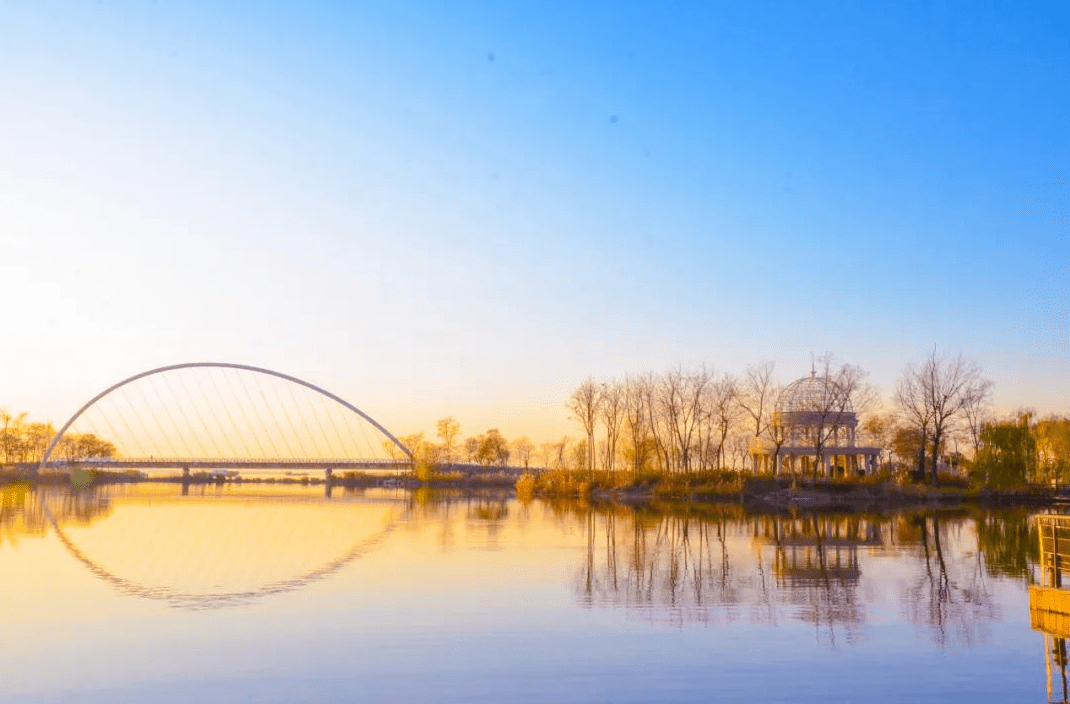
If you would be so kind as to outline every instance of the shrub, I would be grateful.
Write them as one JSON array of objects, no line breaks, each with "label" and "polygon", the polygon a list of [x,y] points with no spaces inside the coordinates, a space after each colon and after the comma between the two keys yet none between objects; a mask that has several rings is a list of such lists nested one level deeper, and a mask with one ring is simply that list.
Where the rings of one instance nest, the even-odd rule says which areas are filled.
[{"label": "shrub", "polygon": [[428,482],[435,478],[438,472],[438,467],[436,463],[429,461],[425,459],[421,459],[416,465],[414,472],[416,479],[422,482]]},{"label": "shrub", "polygon": [[537,481],[536,476],[526,473],[517,479],[515,487],[517,496],[521,501],[530,501],[534,494]]}]

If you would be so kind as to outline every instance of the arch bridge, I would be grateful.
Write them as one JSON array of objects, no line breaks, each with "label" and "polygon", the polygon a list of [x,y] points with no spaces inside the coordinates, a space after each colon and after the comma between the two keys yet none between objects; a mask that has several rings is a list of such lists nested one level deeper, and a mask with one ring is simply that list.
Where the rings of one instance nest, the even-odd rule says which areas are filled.
[{"label": "arch bridge", "polygon": [[221,362],[194,362],[155,368],[129,377],[103,390],[78,409],[53,437],[40,462],[41,469],[59,469],[75,467],[107,469],[258,470],[411,470],[412,452],[377,421],[348,401],[314,384],[289,375],[256,366]]}]

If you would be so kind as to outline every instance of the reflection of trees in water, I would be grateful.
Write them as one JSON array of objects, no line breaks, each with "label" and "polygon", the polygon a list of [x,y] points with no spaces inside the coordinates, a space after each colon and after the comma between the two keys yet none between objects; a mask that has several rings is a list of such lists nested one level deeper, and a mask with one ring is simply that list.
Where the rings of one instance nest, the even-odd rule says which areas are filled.
[{"label": "reflection of trees in water", "polygon": [[1039,560],[1037,531],[1030,518],[1030,512],[1023,508],[987,512],[977,517],[976,527],[979,552],[983,554],[986,569],[990,575],[1020,578],[1032,583],[1032,568]]},{"label": "reflection of trees in water", "polygon": [[987,623],[1000,618],[1000,611],[987,586],[987,572],[983,564],[980,550],[975,553],[950,551],[946,548],[950,539],[959,542],[970,519],[930,514],[914,516],[909,520],[919,535],[917,572],[915,577],[905,583],[902,592],[902,603],[906,618],[913,623],[926,626],[933,641],[942,648],[956,642],[966,645],[986,641],[988,637]]},{"label": "reflection of trees in water", "polygon": [[861,574],[858,553],[859,548],[873,548],[884,545],[880,525],[871,519],[859,516],[821,516],[813,514],[795,518],[775,518],[768,520],[762,537],[774,547],[773,569],[779,587],[783,589],[784,601],[796,607],[796,617],[812,624],[817,632],[825,637],[830,646],[836,646],[837,627],[842,627],[848,642],[854,642],[860,638],[866,612],[856,596]]},{"label": "reflection of trees in water", "polygon": [[441,528],[438,543],[444,547],[451,547],[456,539],[454,517],[459,513],[463,514],[469,527],[475,528],[481,532],[486,545],[497,545],[502,530],[509,516],[509,492],[491,490],[475,492],[451,489],[434,489],[422,487],[409,493],[408,514],[411,519],[438,523]]},{"label": "reflection of trees in water", "polygon": [[[748,621],[756,622],[772,618],[772,614],[757,607],[753,595],[761,592],[758,583],[759,573],[733,569],[728,543],[731,538],[746,539],[746,525],[723,516],[702,518],[658,514],[619,507],[586,512],[584,518],[587,540],[586,562],[578,577],[578,587],[584,602],[594,605],[638,608],[677,623],[740,620],[743,608],[750,612]],[[728,609],[712,610],[712,606],[722,606]]]},{"label": "reflection of trees in water", "polygon": [[35,489],[26,484],[16,483],[0,487],[0,545],[5,541],[15,544],[20,537],[39,537],[44,535],[50,526],[50,514],[61,526],[72,523],[87,524],[99,517],[106,516],[112,509],[107,495],[92,491],[73,492],[61,490]]},{"label": "reflection of trees in water", "polygon": [[841,638],[851,643],[862,637],[867,618],[867,601],[859,591],[866,562],[863,556],[883,553],[902,562],[899,598],[909,621],[927,627],[940,648],[955,642],[969,644],[987,638],[987,624],[1001,615],[987,584],[988,572],[980,550],[971,550],[970,518],[933,515],[896,516],[807,514],[799,516],[667,515],[621,507],[591,509],[578,505],[573,510],[587,534],[586,560],[575,581],[575,590],[585,604],[634,608],[652,617],[678,624],[744,621],[772,625],[785,616],[813,625],[821,641],[833,648]]},{"label": "reflection of trees in water", "polygon": [[813,624],[831,646],[835,644],[838,630],[845,630],[848,641],[857,639],[866,614],[856,595],[860,574],[857,549],[881,545],[881,528],[872,520],[851,516],[807,516],[796,518],[776,516],[708,515],[668,515],[613,506],[584,512],[587,543],[586,560],[576,579],[576,590],[586,604],[635,608],[653,617],[679,624],[745,621],[756,624],[776,624],[784,606],[792,617]]}]

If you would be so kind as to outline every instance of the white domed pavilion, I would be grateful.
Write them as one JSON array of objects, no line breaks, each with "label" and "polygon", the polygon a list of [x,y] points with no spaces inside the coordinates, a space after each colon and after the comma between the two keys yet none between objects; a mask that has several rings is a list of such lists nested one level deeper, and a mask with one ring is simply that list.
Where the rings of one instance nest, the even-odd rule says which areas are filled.
[{"label": "white domed pavilion", "polygon": [[782,473],[796,474],[812,472],[815,463],[820,463],[820,473],[826,476],[849,474],[867,474],[876,471],[880,447],[856,446],[855,432],[858,422],[849,394],[831,378],[811,372],[809,376],[797,380],[786,387],[778,398],[772,418],[773,440],[760,443],[753,448],[757,466],[778,475]]}]

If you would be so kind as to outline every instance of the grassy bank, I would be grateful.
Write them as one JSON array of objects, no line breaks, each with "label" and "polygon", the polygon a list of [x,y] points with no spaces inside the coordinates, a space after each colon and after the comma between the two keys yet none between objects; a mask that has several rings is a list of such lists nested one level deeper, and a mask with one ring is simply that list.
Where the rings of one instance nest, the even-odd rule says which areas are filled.
[{"label": "grassy bank", "polygon": [[522,475],[516,482],[516,490],[519,497],[534,496],[588,497],[598,494],[641,495],[655,498],[740,497],[746,489],[747,478],[740,473],[731,471],[711,471],[688,474],[643,473],[572,470],[559,469],[540,473]]},{"label": "grassy bank", "polygon": [[[331,486],[343,488],[389,487],[406,489],[497,490],[515,489],[518,498],[572,499],[639,505],[661,502],[700,504],[745,504],[758,508],[845,508],[934,507],[970,504],[1039,506],[1070,503],[1070,491],[1039,485],[1024,484],[995,491],[974,485],[964,477],[942,476],[937,488],[884,474],[864,476],[809,479],[798,478],[793,487],[791,477],[758,476],[729,470],[671,474],[567,470],[557,470],[520,474],[491,467],[479,472],[420,466],[412,475],[380,476],[354,472],[337,473],[330,480]],[[200,471],[187,476],[148,477],[132,471],[77,470],[69,474],[25,472],[9,467],[0,469],[0,484],[25,483],[31,486],[70,486],[78,488],[120,483],[152,482],[159,483],[220,484],[230,483],[324,485],[324,477],[223,477]]]},{"label": "grassy bank", "polygon": [[666,500],[701,502],[739,502],[791,508],[808,507],[819,508],[873,506],[939,506],[972,503],[991,504],[1048,504],[1070,500],[1070,495],[1043,486],[1025,485],[994,491],[973,485],[969,479],[957,476],[942,476],[938,487],[908,481],[885,473],[863,476],[809,479],[799,478],[793,483],[790,477],[757,476],[733,471],[711,471],[674,474],[565,470],[555,470],[536,474],[525,474],[516,481],[517,496],[522,499],[533,497],[551,498],[562,497],[631,502]]}]

